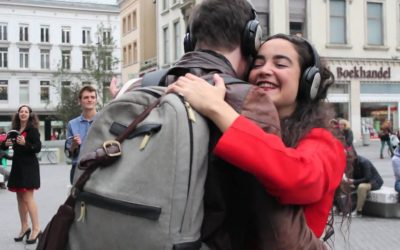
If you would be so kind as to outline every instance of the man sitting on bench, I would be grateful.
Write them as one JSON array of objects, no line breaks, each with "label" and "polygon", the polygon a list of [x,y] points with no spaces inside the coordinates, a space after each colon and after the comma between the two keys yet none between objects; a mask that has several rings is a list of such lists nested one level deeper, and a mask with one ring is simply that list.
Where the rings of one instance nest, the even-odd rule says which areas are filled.
[{"label": "man sitting on bench", "polygon": [[371,162],[366,158],[362,156],[358,155],[357,156],[354,161],[353,166],[353,173],[352,178],[349,178],[348,181],[351,184],[356,188],[357,192],[357,201],[356,210],[352,214],[352,216],[361,217],[363,208],[367,197],[368,192],[372,190],[377,190],[381,188],[383,184],[383,180],[377,170]]}]

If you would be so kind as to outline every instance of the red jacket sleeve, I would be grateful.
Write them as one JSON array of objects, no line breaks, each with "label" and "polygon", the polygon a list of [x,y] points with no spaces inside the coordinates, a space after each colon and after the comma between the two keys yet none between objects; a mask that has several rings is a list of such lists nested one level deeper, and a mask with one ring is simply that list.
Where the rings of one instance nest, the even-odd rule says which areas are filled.
[{"label": "red jacket sleeve", "polygon": [[269,193],[277,197],[282,204],[297,204],[301,205],[313,203],[319,201],[329,192],[333,190],[338,186],[343,174],[346,163],[345,151],[343,145],[327,130],[319,128],[314,128],[305,137],[301,139],[297,147],[293,148],[286,147],[282,141],[278,136],[266,133],[254,123],[240,115],[227,131],[221,137],[214,151],[216,155],[228,162],[256,176],[263,184]]}]

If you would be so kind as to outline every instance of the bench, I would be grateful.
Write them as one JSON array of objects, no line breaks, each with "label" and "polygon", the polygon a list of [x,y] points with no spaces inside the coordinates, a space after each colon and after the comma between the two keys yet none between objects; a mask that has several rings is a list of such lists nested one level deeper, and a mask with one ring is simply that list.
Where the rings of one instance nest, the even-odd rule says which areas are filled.
[{"label": "bench", "polygon": [[379,190],[370,191],[367,197],[363,210],[363,214],[368,215],[387,218],[400,218],[400,209],[399,196],[397,192],[391,187],[382,186]]}]

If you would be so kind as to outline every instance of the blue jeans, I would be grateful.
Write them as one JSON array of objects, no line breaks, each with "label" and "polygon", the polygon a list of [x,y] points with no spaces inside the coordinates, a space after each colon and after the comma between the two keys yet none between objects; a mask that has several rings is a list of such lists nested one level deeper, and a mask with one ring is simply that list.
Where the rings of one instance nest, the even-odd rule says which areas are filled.
[{"label": "blue jeans", "polygon": [[388,146],[391,153],[391,157],[392,156],[394,152],[393,153],[393,149],[391,145],[390,140],[381,140],[380,156],[383,157],[383,153],[385,145],[386,143],[387,145]]},{"label": "blue jeans", "polygon": [[396,191],[400,193],[400,180],[396,180],[398,181],[395,181],[394,188]]}]

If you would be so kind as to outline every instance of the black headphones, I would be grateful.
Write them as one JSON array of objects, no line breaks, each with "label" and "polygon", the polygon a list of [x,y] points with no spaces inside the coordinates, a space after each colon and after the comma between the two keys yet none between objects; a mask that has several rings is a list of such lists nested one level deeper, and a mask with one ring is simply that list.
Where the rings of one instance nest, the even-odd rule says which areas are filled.
[{"label": "black headphones", "polygon": [[[262,29],[257,18],[256,10],[254,8],[252,4],[248,1],[251,7],[251,10],[254,18],[248,21],[243,32],[242,42],[241,44],[242,50],[245,56],[255,56],[261,44],[262,36]],[[196,40],[191,34],[191,29],[189,24],[184,39],[184,51],[185,53],[195,50]]]},{"label": "black headphones", "polygon": [[313,65],[305,69],[301,77],[299,92],[303,97],[309,96],[310,99],[313,100],[317,97],[321,83],[321,76],[319,66],[320,68],[320,58],[315,48],[307,40],[302,38],[309,48],[312,54],[313,60]]}]

